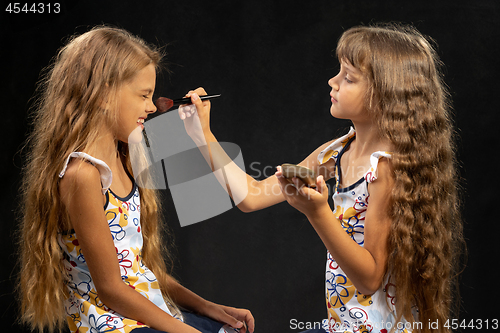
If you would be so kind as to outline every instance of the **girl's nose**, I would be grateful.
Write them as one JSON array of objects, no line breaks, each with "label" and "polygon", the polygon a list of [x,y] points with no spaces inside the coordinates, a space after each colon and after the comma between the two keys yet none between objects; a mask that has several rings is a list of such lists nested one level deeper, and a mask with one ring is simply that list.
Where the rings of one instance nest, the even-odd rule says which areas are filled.
[{"label": "girl's nose", "polygon": [[338,90],[339,88],[339,86],[337,80],[338,75],[332,78],[328,81],[329,86],[333,88],[334,90]]},{"label": "girl's nose", "polygon": [[157,111],[157,107],[156,106],[153,102],[152,99],[149,99],[146,112],[149,113],[155,113]]}]

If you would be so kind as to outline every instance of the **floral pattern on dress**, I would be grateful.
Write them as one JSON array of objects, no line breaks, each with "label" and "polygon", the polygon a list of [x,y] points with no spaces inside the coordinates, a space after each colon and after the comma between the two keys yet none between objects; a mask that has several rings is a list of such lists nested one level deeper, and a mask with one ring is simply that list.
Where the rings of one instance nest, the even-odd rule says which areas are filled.
[{"label": "floral pattern on dress", "polygon": [[[325,330],[329,332],[364,332],[369,333],[382,332],[390,332],[386,328],[390,325],[394,326],[395,301],[394,297],[395,287],[386,276],[385,282],[381,285],[380,289],[370,296],[360,293],[329,252],[327,250],[327,258],[325,278],[325,294],[328,316],[325,325]],[[346,233],[360,246],[364,246],[365,217],[369,202],[368,184],[377,180],[377,167],[379,159],[383,157],[390,158],[390,153],[384,152],[374,152],[370,158],[370,168],[357,183],[345,188],[339,188],[341,177],[340,158],[355,137],[355,132],[352,127],[349,133],[335,141],[318,155],[318,162],[324,163],[333,158],[336,164],[335,170],[336,180],[333,196],[334,208],[333,213]],[[407,332],[406,329],[396,329],[395,332]]]},{"label": "floral pattern on dress", "polygon": [[[66,284],[69,296],[65,303],[65,307],[68,325],[72,333],[100,333],[104,332],[127,333],[135,328],[148,326],[137,321],[123,316],[108,307],[101,302],[93,282],[78,241],[77,235],[73,232],[59,235],[59,243],[64,252],[64,264],[68,277]],[[124,283],[151,301],[167,313],[171,314],[170,310],[164,300],[155,275],[143,264],[141,252],[143,241],[140,219],[140,199],[138,189],[134,182],[134,187],[131,193],[124,199],[114,194],[111,190],[107,190],[106,195],[108,200],[105,209],[105,216],[109,225],[110,234],[113,238],[121,276]],[[98,163],[105,163],[95,159]]]}]

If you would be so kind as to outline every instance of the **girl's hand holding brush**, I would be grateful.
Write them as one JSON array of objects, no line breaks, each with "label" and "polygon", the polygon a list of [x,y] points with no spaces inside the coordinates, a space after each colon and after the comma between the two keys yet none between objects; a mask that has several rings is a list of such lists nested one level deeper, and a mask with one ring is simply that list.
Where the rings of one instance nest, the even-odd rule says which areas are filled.
[{"label": "girl's hand holding brush", "polygon": [[[187,97],[173,100],[165,97],[159,97],[155,102],[155,104],[159,113],[163,113],[169,111],[172,107],[181,105],[186,104],[192,104],[192,101],[190,97],[190,94],[187,95]],[[203,101],[212,99],[215,98],[222,96],[220,95],[222,94],[205,95],[207,94],[198,97]]]},{"label": "girl's hand holding brush", "polygon": [[219,95],[207,95],[205,90],[201,87],[193,91],[191,91],[185,96],[193,104],[184,105],[179,108],[179,116],[184,122],[185,127],[188,134],[198,146],[202,145],[206,145],[206,137],[211,134],[210,123],[210,96],[221,96]]}]

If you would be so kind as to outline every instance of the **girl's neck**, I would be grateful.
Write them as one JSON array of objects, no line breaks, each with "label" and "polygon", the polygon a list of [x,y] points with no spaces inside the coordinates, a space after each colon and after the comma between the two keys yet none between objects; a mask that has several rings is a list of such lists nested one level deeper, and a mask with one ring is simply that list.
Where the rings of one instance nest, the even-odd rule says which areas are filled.
[{"label": "girl's neck", "polygon": [[105,162],[113,171],[120,162],[121,164],[118,153],[117,143],[112,134],[109,133],[104,135],[99,138],[94,146],[89,149],[92,150],[88,152],[90,155]]},{"label": "girl's neck", "polygon": [[351,145],[351,155],[356,156],[371,155],[373,152],[382,150],[385,151],[390,151],[390,144],[388,140],[382,138],[379,133],[377,125],[373,122],[353,122],[356,133],[355,145]]},{"label": "girl's neck", "polygon": [[123,164],[119,154],[117,142],[111,133],[110,133],[99,138],[94,146],[87,152],[92,156],[105,162],[111,170],[113,176],[111,186],[112,191],[117,195],[123,198],[130,194],[133,189],[133,184]]}]

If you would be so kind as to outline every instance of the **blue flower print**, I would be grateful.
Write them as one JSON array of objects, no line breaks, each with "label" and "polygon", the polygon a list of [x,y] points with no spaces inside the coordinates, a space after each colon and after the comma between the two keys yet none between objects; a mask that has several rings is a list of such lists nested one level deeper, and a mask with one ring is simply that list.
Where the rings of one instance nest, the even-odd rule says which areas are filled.
[{"label": "blue flower print", "polygon": [[99,316],[97,320],[94,314],[89,315],[90,333],[99,333],[110,332],[118,329],[122,329],[124,326],[122,321],[120,317],[107,314]]},{"label": "blue flower print", "polygon": [[359,217],[360,217],[360,214],[356,214],[352,216],[346,221],[343,221],[343,226],[347,234],[359,245],[363,245],[364,243],[364,225],[362,221]]},{"label": "blue flower print", "polygon": [[106,215],[107,220],[108,218],[108,224],[114,241],[115,239],[119,241],[123,239],[124,238],[126,234],[123,228],[119,223],[119,215],[116,214],[116,212],[108,211]]},{"label": "blue flower print", "polygon": [[352,283],[345,275],[339,274],[335,274],[331,272],[327,272],[326,277],[327,295],[330,305],[334,308],[339,308],[343,306],[354,296],[355,292],[355,288]]}]

